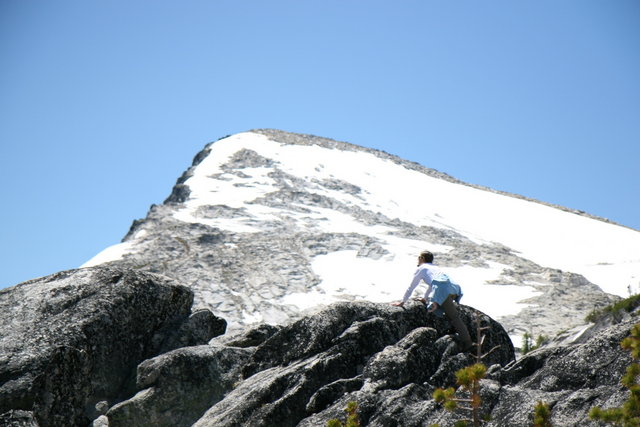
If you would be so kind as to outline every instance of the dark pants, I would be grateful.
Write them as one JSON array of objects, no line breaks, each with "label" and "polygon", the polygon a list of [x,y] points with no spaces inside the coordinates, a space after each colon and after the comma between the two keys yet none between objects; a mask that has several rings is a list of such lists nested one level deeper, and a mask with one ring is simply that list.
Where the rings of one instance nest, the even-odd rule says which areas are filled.
[{"label": "dark pants", "polygon": [[442,304],[442,308],[444,311],[447,317],[452,324],[456,330],[460,338],[466,349],[472,347],[472,342],[468,331],[465,324],[461,319],[458,312],[456,305],[454,301],[455,295],[451,294],[445,300]]}]

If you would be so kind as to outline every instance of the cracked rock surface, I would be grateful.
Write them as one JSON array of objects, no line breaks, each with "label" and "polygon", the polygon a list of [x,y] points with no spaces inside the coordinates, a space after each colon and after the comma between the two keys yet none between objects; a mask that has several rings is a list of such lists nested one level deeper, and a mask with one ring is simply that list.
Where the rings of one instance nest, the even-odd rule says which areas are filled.
[{"label": "cracked rock surface", "polygon": [[[32,419],[40,425],[88,425],[99,413],[95,406],[101,402],[116,402],[126,396],[132,388],[131,375],[139,363],[167,348],[176,348],[182,344],[174,329],[185,333],[184,341],[190,344],[203,343],[225,330],[224,321],[214,316],[197,315],[197,322],[190,318],[193,295],[190,290],[168,278],[144,272],[107,267],[96,267],[87,269],[66,271],[0,290],[0,413]],[[192,333],[195,322],[199,332]]]}]

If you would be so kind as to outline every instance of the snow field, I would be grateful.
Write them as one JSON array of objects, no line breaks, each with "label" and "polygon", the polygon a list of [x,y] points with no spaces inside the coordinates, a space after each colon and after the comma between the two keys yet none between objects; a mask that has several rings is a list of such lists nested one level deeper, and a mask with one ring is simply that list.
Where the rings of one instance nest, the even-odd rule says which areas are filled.
[{"label": "snow field", "polygon": [[[212,145],[211,153],[196,169],[194,176],[186,182],[192,190],[192,199],[177,217],[184,220],[197,221],[193,216],[194,209],[201,205],[212,204],[225,204],[238,207],[269,192],[274,186],[268,177],[269,168],[243,169],[246,174],[254,174],[249,188],[232,187],[235,181],[224,183],[208,178],[240,148],[250,149],[277,162],[277,167],[287,173],[308,181],[328,179],[338,179],[361,187],[360,198],[340,193],[341,200],[384,215],[419,225],[429,225],[452,229],[478,242],[498,242],[519,252],[525,257],[545,267],[556,268],[581,274],[607,292],[624,296],[628,294],[627,287],[640,285],[640,232],[567,212],[548,206],[434,178],[415,171],[406,169],[387,159],[381,159],[370,153],[329,149],[318,146],[286,145],[270,140],[265,136],[248,132],[221,140]],[[217,225],[231,227],[242,224],[242,220],[224,222],[220,219]],[[314,191],[333,198],[337,194],[318,186]],[[335,214],[323,226],[337,231]],[[268,211],[256,212],[255,205],[250,207],[253,215],[269,215]],[[260,184],[253,184],[258,177]]]}]

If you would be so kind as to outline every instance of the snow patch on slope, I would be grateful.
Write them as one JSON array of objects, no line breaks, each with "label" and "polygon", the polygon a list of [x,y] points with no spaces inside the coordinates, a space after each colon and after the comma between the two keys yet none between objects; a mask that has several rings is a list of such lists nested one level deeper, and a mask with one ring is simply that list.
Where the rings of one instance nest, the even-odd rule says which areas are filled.
[{"label": "snow patch on slope", "polygon": [[124,242],[108,247],[83,264],[81,268],[89,267],[121,259],[125,254],[131,251],[132,247],[132,242]]},{"label": "snow patch on slope", "polygon": [[130,253],[134,250],[136,243],[135,241],[145,236],[147,232],[144,230],[140,230],[131,240],[108,247],[80,266],[80,268],[91,267],[108,262],[120,260],[125,254]]}]

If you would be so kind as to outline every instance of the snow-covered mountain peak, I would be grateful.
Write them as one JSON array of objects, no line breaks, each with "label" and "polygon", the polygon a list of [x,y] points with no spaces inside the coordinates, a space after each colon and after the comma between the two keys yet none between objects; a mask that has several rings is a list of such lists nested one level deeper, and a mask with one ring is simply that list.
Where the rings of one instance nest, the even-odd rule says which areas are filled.
[{"label": "snow-covered mountain peak", "polygon": [[[519,197],[515,197],[462,183],[444,174],[378,151],[322,138],[270,130],[259,130],[232,135],[209,145],[195,158],[193,166],[181,177],[165,205],[153,206],[145,220],[136,222],[122,244],[104,251],[85,265],[116,262],[161,272],[178,278],[196,290],[196,302],[226,317],[233,323],[270,322],[281,323],[319,305],[346,299],[364,299],[381,302],[399,299],[411,278],[417,253],[427,248],[436,253],[436,262],[446,268],[464,286],[464,302],[504,321],[514,336],[532,329],[548,333],[581,323],[585,305],[577,299],[588,299],[587,308],[609,301],[604,292],[621,295],[640,283],[640,232]],[[563,306],[567,318],[559,326],[557,318],[539,310],[550,297]]]}]

